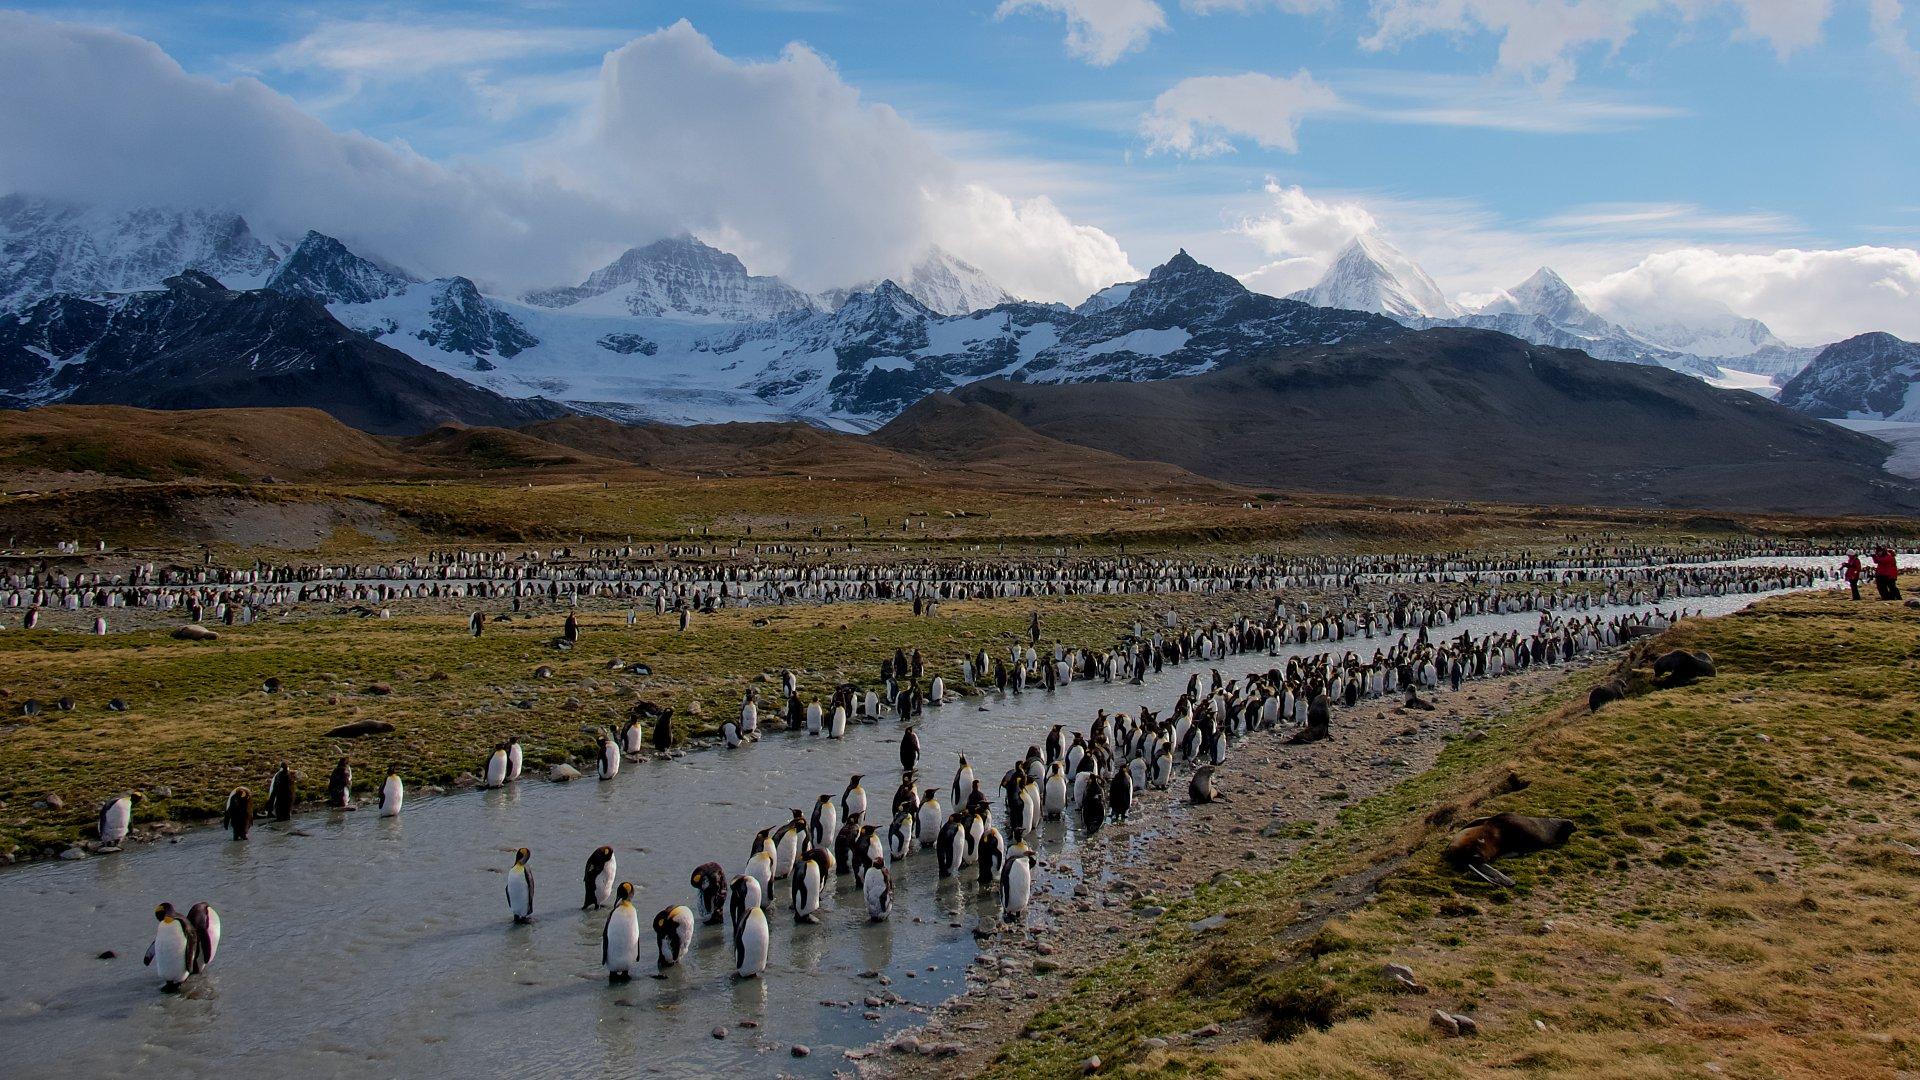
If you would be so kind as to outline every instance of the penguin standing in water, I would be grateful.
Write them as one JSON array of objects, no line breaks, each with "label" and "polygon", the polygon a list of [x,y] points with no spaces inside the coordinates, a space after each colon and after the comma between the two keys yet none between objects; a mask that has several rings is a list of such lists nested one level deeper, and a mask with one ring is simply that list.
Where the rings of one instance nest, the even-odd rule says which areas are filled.
[{"label": "penguin standing in water", "polygon": [[850,822],[863,816],[867,808],[867,795],[860,783],[864,774],[854,774],[843,792],[841,803],[842,817]]},{"label": "penguin standing in water", "polygon": [[690,883],[698,895],[700,920],[703,925],[719,925],[725,914],[728,895],[728,887],[726,875],[720,864],[709,862],[697,867],[691,874]]},{"label": "penguin standing in water", "polygon": [[656,717],[652,734],[652,743],[657,752],[665,752],[671,749],[674,744],[674,736],[672,724],[673,709],[669,708],[664,710]]},{"label": "penguin standing in water", "polygon": [[[617,871],[617,862],[614,851],[610,846],[601,846],[591,853],[586,863],[584,875],[584,897],[581,910],[598,909],[608,904],[614,891]],[[635,924],[637,936],[637,920]]]},{"label": "penguin standing in water", "polygon": [[394,769],[390,768],[380,791],[379,802],[379,816],[386,818],[397,817],[401,813],[405,792],[405,784]]},{"label": "penguin standing in water", "polygon": [[856,882],[864,886],[865,876],[877,867],[884,867],[887,859],[886,849],[875,826],[861,826],[854,840],[851,862],[851,869]]},{"label": "penguin standing in water", "polygon": [[188,924],[198,936],[202,952],[201,963],[202,970],[212,964],[216,956],[222,934],[222,921],[217,911],[207,902],[202,901],[195,904],[189,911],[187,917]]},{"label": "penguin standing in water", "polygon": [[917,809],[918,839],[919,845],[923,847],[933,847],[942,832],[943,815],[941,806],[937,797],[937,789],[929,788],[925,792]]},{"label": "penguin standing in water", "polygon": [[521,778],[523,765],[523,751],[517,735],[509,738],[506,744],[507,770],[505,777],[505,782],[515,782]]},{"label": "penguin standing in water", "polygon": [[800,810],[792,808],[790,820],[777,827],[772,834],[774,844],[773,873],[775,880],[787,877],[795,865],[808,834],[808,823]]},{"label": "penguin standing in water", "polygon": [[598,776],[601,781],[610,780],[617,776],[620,768],[621,756],[618,747],[602,734],[597,740],[599,761]]},{"label": "penguin standing in water", "polygon": [[505,892],[514,924],[530,923],[532,919],[535,883],[528,864],[530,850],[523,847],[516,850],[514,865],[508,871]]},{"label": "penguin standing in water", "polygon": [[632,903],[634,888],[631,882],[619,882],[618,897],[603,926],[602,960],[610,983],[629,981],[639,956],[640,932],[637,912]]},{"label": "penguin standing in water", "polygon": [[870,921],[874,922],[885,921],[890,917],[892,902],[892,889],[889,871],[883,864],[868,868],[863,881],[863,890]]},{"label": "penguin standing in water", "polygon": [[807,851],[795,868],[792,878],[792,908],[797,922],[812,924],[820,922],[818,912],[822,895],[831,872],[832,859],[824,850],[816,847]]},{"label": "penguin standing in water", "polygon": [[968,845],[966,829],[958,812],[950,815],[939,831],[936,844],[936,851],[939,867],[939,876],[943,879],[953,875],[965,860]]},{"label": "penguin standing in water", "polygon": [[844,738],[848,720],[846,707],[835,703],[828,724],[828,737],[834,739]]},{"label": "penguin standing in water", "polygon": [[1000,872],[1001,902],[1001,918],[1003,922],[1015,922],[1022,919],[1031,899],[1035,854],[1023,843],[1017,843],[1007,854]]},{"label": "penguin standing in water", "polygon": [[817,800],[813,810],[809,838],[811,847],[828,848],[835,842],[839,826],[839,816],[831,795],[822,794]]},{"label": "penguin standing in water", "polygon": [[658,912],[653,921],[657,941],[658,965],[662,969],[679,964],[691,947],[695,926],[694,914],[684,905],[675,905]]},{"label": "penguin standing in water", "polygon": [[903,770],[911,771],[915,769],[921,753],[921,746],[919,738],[915,729],[910,727],[903,734],[899,748],[899,755]]},{"label": "penguin standing in water", "polygon": [[273,820],[283,822],[291,820],[294,803],[294,778],[289,762],[282,761],[270,779],[267,797],[268,814]]},{"label": "penguin standing in water", "polygon": [[913,810],[904,810],[895,814],[888,830],[887,839],[887,848],[890,861],[896,862],[911,855],[918,846],[917,824]]},{"label": "penguin standing in water", "polygon": [[977,854],[978,862],[978,881],[980,885],[990,887],[1000,878],[1006,850],[1004,838],[998,828],[989,825],[979,841]]},{"label": "penguin standing in water", "polygon": [[963,753],[951,787],[952,805],[958,807],[964,804],[974,785],[975,774],[966,756]]},{"label": "penguin standing in water", "polygon": [[330,774],[328,786],[328,805],[330,809],[341,810],[352,809],[351,797],[352,770],[348,757],[343,754]]},{"label": "penguin standing in water", "polygon": [[1129,770],[1121,769],[1116,771],[1110,785],[1109,795],[1110,801],[1110,815],[1113,821],[1122,823],[1126,821],[1131,807],[1133,792],[1132,778]]},{"label": "penguin standing in water", "polygon": [[1190,780],[1189,789],[1190,802],[1197,805],[1210,804],[1219,797],[1213,780],[1215,768],[1211,765],[1202,765],[1195,769]]},{"label": "penguin standing in water", "polygon": [[916,777],[910,773],[904,775],[891,800],[890,811],[895,817],[902,813],[913,813],[919,805],[919,794],[915,787]]},{"label": "penguin standing in water", "polygon": [[481,787],[489,789],[497,789],[505,786],[508,773],[508,757],[506,747],[503,743],[496,745],[483,767]]},{"label": "penguin standing in water", "polygon": [[747,884],[750,880],[743,877],[734,881],[731,887],[733,908],[737,911],[732,931],[736,967],[735,974],[737,978],[756,978],[763,974],[767,966],[770,936],[767,920],[756,896],[749,896],[749,890],[757,892],[757,885]]},{"label": "penguin standing in water", "polygon": [[111,799],[103,804],[97,818],[97,831],[102,845],[116,847],[122,843],[130,832],[130,820],[133,806],[144,797],[137,791]]},{"label": "penguin standing in water", "polygon": [[1046,820],[1058,820],[1062,817],[1066,804],[1068,787],[1062,762],[1057,760],[1049,766],[1043,789],[1043,813]]},{"label": "penguin standing in water", "polygon": [[251,791],[243,786],[236,788],[230,793],[223,812],[222,822],[224,827],[230,830],[234,841],[244,841],[248,839],[254,815],[254,810]]},{"label": "penguin standing in water", "polygon": [[1086,784],[1081,803],[1082,827],[1087,834],[1097,833],[1105,822],[1106,816],[1104,789],[1096,774],[1092,774],[1092,779]]},{"label": "penguin standing in water", "polygon": [[730,718],[721,723],[721,733],[723,744],[729,749],[737,748],[743,743],[744,739],[739,722]]},{"label": "penguin standing in water", "polygon": [[177,991],[186,978],[201,971],[203,955],[197,933],[190,924],[179,916],[171,903],[162,903],[155,908],[155,916],[158,924],[154,939],[145,955],[143,965],[152,967],[163,982],[163,990]]}]

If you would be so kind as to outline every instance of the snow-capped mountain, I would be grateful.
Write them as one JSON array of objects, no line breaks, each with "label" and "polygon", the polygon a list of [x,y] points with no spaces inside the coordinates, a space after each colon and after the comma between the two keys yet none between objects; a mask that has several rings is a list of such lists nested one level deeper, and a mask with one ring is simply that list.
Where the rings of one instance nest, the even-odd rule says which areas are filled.
[{"label": "snow-capped mountain", "polygon": [[[930,310],[941,315],[956,316],[1013,302],[1018,299],[991,280],[983,271],[936,246],[930,248],[896,284]],[[870,291],[878,285],[879,281],[869,281],[855,286],[825,290],[816,299],[824,310],[835,310],[857,293]]]},{"label": "snow-capped mountain", "polygon": [[776,277],[750,275],[736,256],[712,247],[687,234],[630,249],[577,286],[541,290],[527,294],[523,300],[537,306],[573,310],[582,314],[654,317],[687,316],[718,321],[747,321],[770,318],[790,311],[814,309],[814,302],[808,295]]},{"label": "snow-capped mountain", "polygon": [[383,298],[417,283],[417,279],[398,271],[383,267],[350,251],[338,239],[310,230],[266,279],[263,287],[289,295],[305,296],[326,303],[364,303]]},{"label": "snow-capped mountain", "polygon": [[1679,352],[1712,358],[1728,358],[1736,361],[1764,348],[1788,348],[1762,321],[1727,312],[1681,315],[1654,315],[1647,313],[1615,312],[1615,318],[1636,336],[1653,344]]},{"label": "snow-capped mountain", "polygon": [[565,410],[541,400],[513,400],[437,372],[338,323],[317,301],[265,289],[234,291],[200,271],[188,270],[165,280],[161,289],[95,297],[56,294],[0,321],[0,404],[16,407],[49,404],[122,404],[165,409],[250,406],[315,406],[364,431],[412,435],[449,420],[473,424],[517,425],[557,415]]},{"label": "snow-capped mountain", "polygon": [[1317,284],[1288,297],[1317,306],[1369,311],[1395,318],[1447,318],[1461,313],[1415,261],[1381,239],[1365,234],[1357,236],[1344,247]]},{"label": "snow-capped mountain", "polygon": [[1838,419],[1867,419],[1920,422],[1920,345],[1885,333],[1867,333],[1828,346],[1802,371],[1781,388],[1779,403],[1815,416]]},{"label": "snow-capped mountain", "polygon": [[243,216],[211,209],[173,210],[152,207],[112,211],[26,196],[0,196],[0,311],[17,311],[55,294],[84,295],[158,287],[163,280],[186,269],[200,270],[242,287],[260,284],[280,260],[274,247],[254,235]]},{"label": "snow-capped mountain", "polygon": [[1543,266],[1525,281],[1504,292],[1480,308],[1478,313],[1491,315],[1516,314],[1540,318],[1555,326],[1602,335],[1609,330],[1607,322],[1591,309],[1571,286],[1552,269]]}]

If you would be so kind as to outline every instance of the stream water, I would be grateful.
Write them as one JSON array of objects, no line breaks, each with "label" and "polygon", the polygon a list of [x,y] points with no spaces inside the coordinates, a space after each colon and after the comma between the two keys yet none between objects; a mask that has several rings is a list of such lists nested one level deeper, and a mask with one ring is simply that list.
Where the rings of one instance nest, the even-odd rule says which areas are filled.
[{"label": "stream water", "polygon": [[[883,989],[863,972],[882,971],[904,1001],[930,1004],[961,990],[978,917],[996,911],[992,896],[968,879],[940,881],[930,851],[896,866],[893,920],[870,924],[857,889],[843,876],[816,926],[795,926],[781,881],[768,905],[773,951],[765,978],[735,982],[724,928],[700,927],[690,959],[663,977],[609,987],[598,964],[603,913],[579,911],[585,856],[601,843],[616,848],[620,876],[637,884],[646,962],[652,943],[643,926],[662,906],[695,903],[687,875],[709,859],[737,874],[753,835],[863,772],[870,804],[884,810],[899,779],[897,721],[853,726],[843,741],[777,732],[746,748],[626,766],[615,780],[552,784],[533,779],[502,790],[411,800],[400,819],[378,819],[374,810],[300,817],[289,825],[261,824],[245,844],[208,829],[115,855],[0,871],[0,908],[8,933],[0,979],[0,1070],[13,1077],[161,1074],[173,1076],[515,1074],[524,1075],[825,1075],[846,1064],[840,1052],[917,1022],[910,1008],[887,1004],[873,1022],[862,999]],[[1083,730],[1097,710],[1167,709],[1198,662],[1153,675],[1143,686],[1095,682],[930,708],[922,722],[922,786],[949,785],[959,752],[969,755],[986,788],[1055,722]],[[223,914],[225,934],[216,963],[182,995],[165,995],[139,961],[153,933],[152,906],[165,899],[182,909],[205,898]],[[518,846],[530,847],[538,886],[535,923],[510,925],[502,875]],[[1467,617],[1437,634],[1533,629],[1538,613]],[[1046,857],[1073,853],[1078,829],[1052,823],[1038,845]],[[1741,595],[1666,602],[1723,615],[1759,598]],[[1271,666],[1267,657],[1249,654],[1216,664],[1230,676]],[[1037,887],[1072,888],[1062,869],[1047,869]],[[370,798],[375,778],[365,769],[358,795]],[[809,1045],[811,1057],[790,1058],[792,1044]],[[1281,654],[1327,650],[1320,642]]]}]

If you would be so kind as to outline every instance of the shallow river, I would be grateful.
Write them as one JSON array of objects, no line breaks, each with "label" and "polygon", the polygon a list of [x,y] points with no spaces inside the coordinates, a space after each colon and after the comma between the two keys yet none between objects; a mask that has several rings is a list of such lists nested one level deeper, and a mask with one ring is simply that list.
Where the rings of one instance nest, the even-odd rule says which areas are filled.
[{"label": "shallow river", "polygon": [[[864,772],[870,804],[884,810],[899,779],[897,721],[853,726],[843,741],[776,732],[746,748],[628,766],[611,782],[523,782],[504,790],[410,800],[401,819],[379,819],[372,809],[256,826],[251,842],[237,844],[210,830],[85,861],[36,864],[0,872],[0,907],[7,933],[0,984],[0,1071],[12,1077],[119,1075],[274,1076],[473,1074],[713,1076],[717,1073],[824,1075],[846,1064],[840,1051],[915,1023],[916,1013],[894,1004],[871,1022],[862,999],[883,989],[862,971],[883,971],[900,998],[929,1005],[962,989],[964,968],[976,952],[970,928],[996,905],[970,878],[940,882],[930,851],[896,868],[893,921],[869,925],[859,893],[844,876],[816,926],[795,926],[779,881],[769,905],[773,955],[765,978],[735,982],[724,927],[700,927],[690,959],[667,975],[610,988],[598,964],[603,913],[579,912],[585,856],[601,843],[615,847],[621,876],[637,884],[645,963],[653,943],[644,925],[666,904],[695,904],[687,874],[710,859],[737,874],[754,833]],[[957,753],[968,753],[991,797],[1000,773],[1055,722],[1083,731],[1096,710],[1168,709],[1198,661],[1149,678],[1145,686],[1093,682],[930,709],[922,724],[922,786],[950,784]],[[167,899],[182,910],[204,898],[222,913],[225,931],[217,962],[182,995],[163,995],[139,960],[152,936],[152,906]],[[502,873],[517,846],[530,847],[538,886],[535,923],[513,927],[505,910]],[[1538,613],[1466,618],[1435,636],[1534,628]],[[1744,595],[1667,602],[1720,615],[1758,599]],[[1078,832],[1053,823],[1039,845],[1044,856],[1072,853]],[[1244,655],[1217,665],[1229,676],[1270,667],[1265,656]],[[371,797],[374,767],[363,767],[357,796]],[[1071,888],[1056,869],[1036,884]],[[810,1058],[790,1058],[793,1043],[812,1047]],[[1321,642],[1282,652],[1321,652]]]}]

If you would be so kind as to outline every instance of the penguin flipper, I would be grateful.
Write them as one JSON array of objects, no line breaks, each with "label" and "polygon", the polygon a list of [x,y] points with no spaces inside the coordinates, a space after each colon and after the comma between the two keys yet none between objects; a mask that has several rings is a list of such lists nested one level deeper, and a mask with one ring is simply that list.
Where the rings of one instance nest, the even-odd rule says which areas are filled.
[{"label": "penguin flipper", "polygon": [[143,966],[151,966],[155,956],[157,942],[150,944],[143,958]]}]

